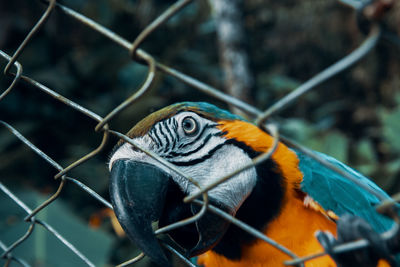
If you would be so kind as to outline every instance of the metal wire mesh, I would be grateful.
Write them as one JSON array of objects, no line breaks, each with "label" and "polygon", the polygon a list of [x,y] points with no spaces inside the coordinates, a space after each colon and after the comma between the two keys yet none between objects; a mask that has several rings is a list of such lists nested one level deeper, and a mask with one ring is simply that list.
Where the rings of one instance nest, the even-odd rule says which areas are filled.
[{"label": "metal wire mesh", "polygon": [[[1,93],[0,102],[20,83],[28,83],[62,103],[97,122],[94,131],[101,133],[103,137],[101,142],[95,150],[69,165],[64,167],[55,161],[30,142],[28,138],[23,135],[5,121],[0,121],[1,125],[59,172],[54,177],[59,180],[59,187],[57,192],[35,209],[31,209],[3,184],[0,182],[0,190],[28,214],[25,218],[28,228],[24,235],[8,246],[0,241],[0,247],[3,251],[2,257],[6,259],[6,267],[13,261],[24,266],[30,265],[22,259],[13,256],[13,250],[28,239],[38,224],[57,238],[86,264],[90,266],[95,266],[87,257],[50,225],[43,221],[36,219],[37,213],[44,209],[60,195],[66,183],[73,184],[80,189],[86,192],[88,197],[95,198],[105,206],[112,209],[111,204],[90,188],[85,185],[76,178],[69,177],[68,172],[82,164],[102,151],[110,135],[123,139],[195,184],[194,180],[171,164],[153,153],[142,148],[133,141],[123,134],[110,128],[109,123],[116,115],[129,106],[140,100],[144,93],[150,89],[158,71],[174,77],[194,90],[198,90],[241,110],[253,118],[255,123],[274,137],[275,142],[273,147],[267,152],[255,158],[252,163],[224,177],[220,177],[215,183],[200,189],[198,193],[187,197],[182,201],[193,202],[203,207],[198,214],[192,217],[157,230],[156,234],[164,233],[197,220],[205,213],[207,209],[213,212],[288,255],[292,260],[284,263],[288,265],[303,265],[305,261],[325,254],[323,253],[300,258],[292,252],[265,235],[219,209],[208,204],[207,192],[219,184],[227,180],[236,174],[262,162],[269,158],[274,151],[279,139],[307,154],[327,167],[334,170],[378,197],[382,202],[380,209],[393,205],[394,201],[389,201],[365,185],[360,183],[351,173],[344,172],[322,159],[317,157],[306,148],[286,138],[280,137],[276,125],[266,122],[270,116],[282,110],[303,95],[316,87],[328,79],[349,68],[370,52],[382,38],[382,31],[378,22],[373,23],[369,34],[361,45],[351,53],[318,74],[311,78],[289,94],[264,111],[258,109],[240,100],[223,93],[217,89],[164,64],[157,61],[147,52],[139,48],[141,43],[154,31],[192,1],[188,0],[177,1],[145,28],[133,42],[128,41],[112,31],[78,12],[58,3],[54,0],[46,1],[47,9],[12,56],[0,50],[0,55],[7,63],[3,74],[13,77],[13,81],[8,88]],[[137,89],[135,93],[103,117],[65,97],[35,80],[23,74],[23,67],[17,60],[34,36],[43,26],[52,12],[61,12],[102,35],[119,45],[123,49],[128,50],[132,58],[148,67],[147,76],[143,84]],[[335,247],[334,251],[346,251],[369,245],[365,239],[354,242]],[[169,245],[164,244],[170,252],[177,255],[185,263],[190,266],[194,266],[190,261]],[[364,8],[362,1],[354,1],[341,1],[357,10]],[[138,261],[145,257],[143,253],[135,258],[119,265],[124,266]],[[390,238],[397,230],[397,226],[384,234],[383,238]],[[194,200],[201,195],[204,201]]]}]

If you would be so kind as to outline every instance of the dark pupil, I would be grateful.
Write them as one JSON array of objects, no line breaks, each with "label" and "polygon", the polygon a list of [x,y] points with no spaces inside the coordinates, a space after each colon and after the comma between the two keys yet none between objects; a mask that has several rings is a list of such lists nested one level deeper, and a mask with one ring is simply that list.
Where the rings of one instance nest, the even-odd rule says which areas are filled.
[{"label": "dark pupil", "polygon": [[185,130],[189,130],[189,131],[193,129],[194,125],[192,121],[188,119],[186,121],[185,119],[183,126]]}]

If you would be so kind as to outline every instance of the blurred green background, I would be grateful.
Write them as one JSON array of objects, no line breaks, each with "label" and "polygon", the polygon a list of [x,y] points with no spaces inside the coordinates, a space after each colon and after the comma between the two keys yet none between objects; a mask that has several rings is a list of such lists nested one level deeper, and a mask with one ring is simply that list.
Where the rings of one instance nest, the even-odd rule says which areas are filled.
[{"label": "blurred green background", "polygon": [[[326,82],[274,117],[283,134],[310,148],[326,153],[350,165],[370,177],[391,194],[400,192],[400,104],[400,48],[381,41],[375,50],[354,67]],[[353,10],[333,0],[306,0],[300,1],[246,0],[243,8],[244,26],[247,32],[246,43],[255,85],[250,97],[253,105],[260,109],[265,109],[308,79],[355,49],[365,37],[359,30]],[[55,10],[45,25],[28,45],[18,60],[23,65],[24,74],[44,84],[66,97],[99,114],[104,116],[133,93],[144,80],[148,68],[130,60],[128,52],[96,32]],[[100,145],[102,136],[94,131],[94,121],[53,99],[32,86],[21,81],[0,103],[0,119],[9,123],[52,158],[65,167]],[[219,60],[215,21],[207,1],[196,1],[147,38],[141,47],[161,62],[218,88],[224,88],[224,77]],[[139,253],[129,240],[115,234],[109,217],[101,204],[69,182],[58,200],[39,213],[39,217],[50,224],[97,265],[106,266],[118,264],[135,256]],[[52,178],[58,172],[24,145],[5,129],[0,129],[0,179],[33,209],[57,189],[59,183]],[[174,1],[160,0],[96,0],[87,1],[69,0],[62,3],[91,18],[131,41],[155,18]],[[111,128],[125,133],[139,120],[156,109],[178,101],[207,101],[226,108],[226,104],[217,101],[185,85],[173,78],[159,73],[152,89],[147,95],[111,121]],[[16,0],[0,2],[0,49],[9,54],[13,53],[47,7],[39,1]],[[50,234],[36,226],[34,234],[13,253],[35,266],[84,266],[83,262]],[[68,175],[81,181],[108,200],[108,183],[107,158],[116,140],[112,137],[101,154],[71,171]],[[0,240],[9,245],[25,232],[29,225],[22,221],[25,214],[11,201],[0,193]],[[395,6],[384,19],[388,29],[400,33],[400,7],[397,1]],[[0,80],[0,92],[4,91],[12,81],[11,77],[1,75]],[[146,259],[137,266],[151,266],[150,262]],[[0,58],[0,65],[3,69],[7,62]]]}]

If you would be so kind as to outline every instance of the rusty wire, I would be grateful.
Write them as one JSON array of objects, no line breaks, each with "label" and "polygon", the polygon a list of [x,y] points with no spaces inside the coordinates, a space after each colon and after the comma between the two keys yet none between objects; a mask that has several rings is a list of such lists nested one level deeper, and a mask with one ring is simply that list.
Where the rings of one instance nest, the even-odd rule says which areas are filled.
[{"label": "rusty wire", "polygon": [[[0,125],[4,127],[39,156],[59,172],[54,177],[60,179],[60,184],[56,192],[49,198],[36,208],[32,210],[0,182],[0,190],[28,214],[24,219],[28,224],[28,228],[25,234],[9,246],[0,241],[0,247],[3,251],[1,257],[7,259],[5,265],[8,266],[12,260],[23,266],[29,266],[23,259],[15,258],[12,254],[13,250],[26,240],[35,229],[36,224],[42,226],[62,242],[88,266],[95,266],[92,262],[50,225],[45,222],[36,219],[34,216],[58,198],[67,182],[75,185],[107,207],[112,209],[111,204],[93,190],[75,178],[67,176],[68,172],[72,169],[83,164],[103,150],[110,134],[123,139],[188,180],[198,187],[199,191],[194,195],[186,197],[183,201],[201,205],[202,209],[195,215],[191,217],[156,230],[156,234],[164,233],[197,220],[208,210],[227,220],[286,254],[293,259],[285,262],[286,265],[303,265],[308,260],[325,254],[321,253],[300,258],[289,250],[255,229],[219,209],[208,204],[208,191],[240,172],[266,160],[273,154],[280,139],[292,146],[311,156],[322,164],[349,179],[378,197],[383,203],[377,208],[382,210],[396,202],[389,200],[362,184],[358,183],[356,178],[350,173],[345,173],[312,153],[306,148],[290,140],[280,137],[276,125],[265,123],[269,117],[285,108],[306,93],[314,89],[325,81],[358,62],[370,52],[381,39],[382,33],[378,23],[373,24],[369,35],[361,45],[351,53],[310,79],[266,110],[262,111],[207,84],[159,62],[151,55],[139,47],[142,42],[169,19],[186,6],[192,2],[191,0],[181,0],[172,5],[144,29],[132,43],[114,32],[82,14],[56,2],[56,0],[46,1],[47,9],[21,43],[12,56],[0,50],[0,56],[7,61],[4,71],[4,75],[13,76],[13,80],[9,87],[0,94],[0,103],[21,82],[27,83],[73,109],[96,121],[97,125],[94,130],[103,134],[102,141],[96,149],[67,166],[63,167],[43,152],[16,129],[5,121],[0,121]],[[134,141],[123,134],[111,129],[108,124],[112,118],[123,110],[141,99],[142,95],[151,88],[158,71],[165,73],[194,88],[215,98],[240,109],[249,115],[259,127],[270,133],[273,138],[274,143],[270,150],[254,159],[252,163],[226,176],[218,178],[212,185],[202,188],[189,176],[182,172],[172,164],[164,160],[153,153],[138,146]],[[148,67],[147,77],[138,90],[123,102],[107,114],[104,118],[29,77],[23,74],[23,67],[17,60],[34,36],[46,22],[48,18],[56,10],[63,13],[84,25],[106,37],[127,51],[131,58]],[[352,250],[368,245],[368,241],[364,240],[354,242],[335,247],[333,251],[340,252]],[[189,266],[194,266],[187,258],[168,244],[163,244],[171,253],[175,254],[185,263]],[[363,2],[350,0],[338,0],[358,10],[363,7]],[[134,258],[117,266],[126,266],[142,259],[145,255],[142,253]],[[397,223],[394,228],[382,234],[384,238],[390,238],[398,231]],[[11,72],[12,65],[16,68],[16,73]],[[203,201],[195,200],[201,194]]]}]

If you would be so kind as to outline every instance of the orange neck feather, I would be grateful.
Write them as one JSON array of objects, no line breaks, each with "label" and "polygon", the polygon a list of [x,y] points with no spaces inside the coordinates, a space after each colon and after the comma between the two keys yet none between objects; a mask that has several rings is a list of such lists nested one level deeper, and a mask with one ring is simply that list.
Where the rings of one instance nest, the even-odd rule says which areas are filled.
[{"label": "orange neck feather", "polygon": [[[226,133],[225,136],[228,139],[234,139],[247,145],[257,152],[266,152],[273,146],[274,138],[260,129],[256,126],[247,122],[236,120],[228,121],[219,122],[218,128],[222,131]],[[296,189],[298,189],[302,180],[303,175],[298,167],[299,160],[295,153],[282,143],[280,141],[277,147],[271,158],[279,167],[283,177],[285,177],[288,188],[287,189],[287,193],[294,194]]]},{"label": "orange neck feather", "polygon": [[[289,249],[299,256],[303,256],[323,250],[314,236],[315,231],[320,230],[328,230],[336,235],[336,224],[326,216],[325,211],[315,202],[316,207],[304,205],[304,198],[306,194],[300,194],[299,191],[303,175],[298,166],[299,160],[295,153],[280,141],[277,147],[271,158],[278,166],[286,184],[283,203],[280,214],[264,228],[264,233],[268,236]],[[240,261],[231,261],[211,251],[206,253],[199,258],[199,262],[203,264],[207,267],[212,266],[234,266],[238,267],[251,266],[281,266],[283,261],[289,259],[289,257],[275,248],[264,242],[259,240],[252,245],[243,249],[242,258]],[[273,145],[274,141],[272,137],[254,125],[243,121],[234,120],[219,122],[218,128],[225,133],[226,139],[234,139],[245,144],[258,152],[267,152]],[[309,262],[310,266],[335,266],[332,260],[327,256]]]}]

